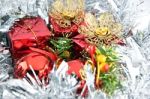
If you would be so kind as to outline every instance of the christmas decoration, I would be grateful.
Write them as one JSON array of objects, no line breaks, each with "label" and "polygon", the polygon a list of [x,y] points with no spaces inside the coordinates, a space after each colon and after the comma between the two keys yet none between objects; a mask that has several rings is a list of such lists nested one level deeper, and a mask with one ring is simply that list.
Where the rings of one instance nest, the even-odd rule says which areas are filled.
[{"label": "christmas decoration", "polygon": [[50,22],[52,25],[53,30],[60,35],[63,33],[71,33],[72,31],[72,35],[77,34],[78,28],[80,25],[81,24],[83,23],[84,15],[85,11],[84,13],[84,0],[75,0],[77,1],[70,0],[66,0],[64,1],[60,0],[56,0],[52,5],[50,8],[49,16],[50,18]]},{"label": "christmas decoration", "polygon": [[53,53],[47,52],[39,49],[31,48],[29,48],[33,51],[29,53],[31,54],[27,54],[25,57],[24,55],[21,59],[20,58],[16,64],[14,71],[14,76],[17,78],[21,78],[25,77],[25,76],[27,72],[31,72],[31,68],[30,68],[31,66],[33,70],[37,72],[36,73],[40,79],[48,79],[48,75],[50,71],[53,67],[55,60],[56,62],[57,56]]},{"label": "christmas decoration", "polygon": [[43,48],[45,47],[48,40],[51,35],[51,33],[46,26],[46,25],[43,19],[39,17],[26,17],[24,18],[18,20],[20,21],[16,21],[12,27],[11,28],[8,34],[10,42],[11,49],[10,49],[14,59],[18,59],[27,54],[31,52],[29,48],[29,47],[33,47],[45,49]]},{"label": "christmas decoration", "polygon": [[119,35],[121,35],[122,25],[119,23],[117,23],[112,14],[108,13],[105,13],[101,14],[98,20],[90,13],[87,13],[85,16],[85,21],[86,25],[81,26],[79,30],[79,33],[85,34],[87,36],[86,39],[89,43],[96,44],[96,45],[103,44],[109,45],[113,42],[116,43],[120,43],[118,42],[120,38],[119,39]]},{"label": "christmas decoration", "polygon": [[[54,99],[69,98],[73,99],[77,98],[94,99],[106,99],[110,98],[114,99],[131,98],[145,98],[149,97],[149,93],[147,93],[149,89],[149,56],[147,53],[149,52],[148,43],[149,34],[148,30],[140,32],[136,30],[137,26],[135,20],[139,17],[138,12],[143,11],[138,9],[142,4],[143,2],[136,0],[129,0],[131,1],[124,0],[120,1],[110,0],[103,1],[103,0],[96,1],[72,0],[57,0],[53,1],[51,0],[13,1],[13,3],[9,3],[9,0],[5,0],[4,2],[0,2],[0,26],[0,89],[0,99],[12,98],[37,99],[40,97],[42,99],[52,98]],[[6,5],[9,7],[5,7],[4,4]]]}]

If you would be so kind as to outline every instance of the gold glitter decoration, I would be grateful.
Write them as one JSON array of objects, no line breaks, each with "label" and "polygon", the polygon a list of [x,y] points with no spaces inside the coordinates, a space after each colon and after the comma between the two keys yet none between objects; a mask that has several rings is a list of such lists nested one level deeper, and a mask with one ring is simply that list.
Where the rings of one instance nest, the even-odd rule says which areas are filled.
[{"label": "gold glitter decoration", "polygon": [[120,36],[122,29],[122,25],[115,20],[114,16],[110,13],[109,13],[105,12],[107,13],[102,13],[98,19],[96,19],[96,17],[90,13],[88,13],[85,15],[85,19],[84,20],[86,24],[86,25],[83,26],[83,25],[79,28],[78,32],[82,34],[85,34],[87,36],[86,40],[91,43],[97,45],[101,44],[110,45],[117,39],[121,37],[118,36]]},{"label": "gold glitter decoration", "polygon": [[71,22],[72,22],[78,25],[78,23],[79,25],[81,21],[82,22],[84,18],[84,0],[56,0],[52,5],[50,8],[49,15],[56,20],[57,24],[61,25],[59,26],[61,27],[65,27],[63,28],[69,27],[71,26]]}]

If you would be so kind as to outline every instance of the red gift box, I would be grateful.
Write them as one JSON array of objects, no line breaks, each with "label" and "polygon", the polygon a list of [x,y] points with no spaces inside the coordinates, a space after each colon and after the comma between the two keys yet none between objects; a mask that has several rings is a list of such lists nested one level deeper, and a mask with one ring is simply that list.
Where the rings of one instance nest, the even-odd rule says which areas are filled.
[{"label": "red gift box", "polygon": [[15,22],[13,26],[11,27],[9,32],[8,33],[8,39],[9,37],[11,47],[10,50],[12,54],[14,59],[20,58],[25,55],[29,53],[30,52],[31,52],[29,48],[30,47],[40,48],[44,48],[45,47],[48,40],[51,35],[51,33],[47,27],[45,22],[42,18],[38,17],[25,17],[21,19],[20,20]]}]

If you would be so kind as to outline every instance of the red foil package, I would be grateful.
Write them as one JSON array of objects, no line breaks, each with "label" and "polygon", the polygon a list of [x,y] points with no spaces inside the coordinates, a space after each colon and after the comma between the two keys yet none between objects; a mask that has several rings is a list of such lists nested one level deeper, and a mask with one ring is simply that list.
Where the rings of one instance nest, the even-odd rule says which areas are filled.
[{"label": "red foil package", "polygon": [[39,48],[43,48],[45,47],[48,40],[51,35],[51,33],[47,27],[45,22],[42,18],[38,17],[27,17],[20,19],[21,20],[15,22],[14,25],[13,25],[8,33],[8,39],[9,37],[11,47],[10,50],[14,59],[18,59],[27,54],[31,52],[32,51],[28,48],[31,47]]},{"label": "red foil package", "polygon": [[32,72],[32,68],[36,74],[39,78],[41,81],[44,77],[45,80],[48,79],[48,75],[51,70],[53,67],[54,63],[57,59],[57,55],[55,53],[51,52],[47,52],[47,51],[35,48],[29,48],[33,51],[31,53],[24,56],[17,61],[15,65],[14,72],[14,77],[17,78],[21,78],[25,77],[27,72],[31,74],[34,78],[34,76]]}]

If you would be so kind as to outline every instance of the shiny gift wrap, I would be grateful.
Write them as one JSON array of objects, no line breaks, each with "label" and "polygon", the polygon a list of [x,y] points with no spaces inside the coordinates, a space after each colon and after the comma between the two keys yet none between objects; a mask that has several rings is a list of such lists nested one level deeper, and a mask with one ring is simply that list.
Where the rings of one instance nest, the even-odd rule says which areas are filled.
[{"label": "shiny gift wrap", "polygon": [[21,19],[18,20],[20,21],[16,21],[12,27],[11,26],[9,33],[8,31],[9,42],[10,40],[11,49],[10,49],[13,56],[13,58],[17,59],[22,57],[22,56],[27,54],[31,52],[29,48],[29,47],[44,48],[45,48],[47,41],[51,35],[51,33],[48,29],[45,22],[42,18],[38,17],[25,17]]},{"label": "shiny gift wrap", "polygon": [[[40,80],[42,79],[46,79],[44,80],[48,79],[48,75],[53,67],[54,62],[56,61],[57,57],[54,53],[45,51],[46,50],[42,50],[35,48],[30,48],[31,51],[33,51],[29,53],[31,54],[28,54],[19,59],[15,65],[16,65],[14,69],[14,77],[17,78],[22,78],[26,76],[27,72],[31,73],[32,72],[32,68],[36,73],[36,74],[39,78]],[[35,74],[30,74],[33,75]]]}]

